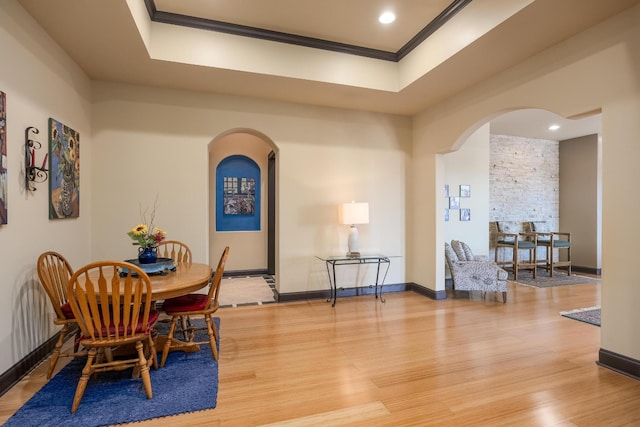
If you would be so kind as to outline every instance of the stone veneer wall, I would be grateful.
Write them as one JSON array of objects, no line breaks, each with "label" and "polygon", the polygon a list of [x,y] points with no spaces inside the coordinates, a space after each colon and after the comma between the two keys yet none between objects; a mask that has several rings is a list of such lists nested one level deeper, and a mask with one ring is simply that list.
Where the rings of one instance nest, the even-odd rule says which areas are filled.
[{"label": "stone veneer wall", "polygon": [[559,141],[528,138],[515,136],[490,134],[490,168],[489,172],[490,186],[489,192],[490,222],[489,228],[491,251],[495,246],[495,221],[547,221],[552,229],[558,229],[559,223]]}]

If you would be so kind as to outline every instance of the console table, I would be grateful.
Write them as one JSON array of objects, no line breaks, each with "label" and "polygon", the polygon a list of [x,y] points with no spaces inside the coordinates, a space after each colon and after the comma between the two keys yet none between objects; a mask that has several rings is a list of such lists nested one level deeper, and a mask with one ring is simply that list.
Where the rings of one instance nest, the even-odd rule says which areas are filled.
[{"label": "console table", "polygon": [[[333,300],[332,307],[336,304],[337,293],[338,287],[336,281],[336,266],[352,265],[373,264],[377,266],[376,272],[375,289],[375,297],[378,298],[378,287],[380,287],[380,300],[384,303],[385,301],[382,295],[382,287],[386,278],[390,265],[390,257],[382,255],[362,255],[358,257],[338,256],[333,256],[325,257],[317,256],[317,258],[325,262],[330,284],[330,296],[326,302]],[[387,266],[380,282],[380,271],[383,264]],[[341,287],[339,289],[345,289]]]}]

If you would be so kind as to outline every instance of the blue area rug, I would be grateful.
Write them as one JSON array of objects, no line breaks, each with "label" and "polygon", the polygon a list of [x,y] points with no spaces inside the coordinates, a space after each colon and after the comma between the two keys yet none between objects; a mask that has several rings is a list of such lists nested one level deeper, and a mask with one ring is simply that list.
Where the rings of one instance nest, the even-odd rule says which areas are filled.
[{"label": "blue area rug", "polygon": [[[90,379],[77,412],[73,415],[70,410],[77,383],[86,360],[85,358],[76,358],[69,363],[8,420],[5,426],[101,426],[131,422],[208,409],[216,408],[218,385],[218,362],[214,362],[209,345],[202,345],[200,351],[191,353],[177,352],[170,353],[164,368],[150,369],[153,394],[153,399],[147,399],[141,378],[131,379],[131,369],[119,372],[101,373],[98,379]],[[158,323],[157,328],[160,333],[167,334],[168,323]],[[219,331],[220,319],[215,318],[216,327]]]}]

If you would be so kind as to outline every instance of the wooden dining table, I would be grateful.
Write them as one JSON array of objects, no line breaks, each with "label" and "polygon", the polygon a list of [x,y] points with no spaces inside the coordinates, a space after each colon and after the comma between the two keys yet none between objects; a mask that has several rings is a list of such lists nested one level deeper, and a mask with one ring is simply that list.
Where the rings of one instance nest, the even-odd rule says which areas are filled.
[{"label": "wooden dining table", "polygon": [[162,274],[152,275],[149,276],[151,281],[152,289],[152,298],[154,301],[161,300],[188,294],[199,290],[203,288],[208,284],[213,272],[212,268],[208,264],[194,263],[182,263],[177,265],[176,271],[168,271]]}]

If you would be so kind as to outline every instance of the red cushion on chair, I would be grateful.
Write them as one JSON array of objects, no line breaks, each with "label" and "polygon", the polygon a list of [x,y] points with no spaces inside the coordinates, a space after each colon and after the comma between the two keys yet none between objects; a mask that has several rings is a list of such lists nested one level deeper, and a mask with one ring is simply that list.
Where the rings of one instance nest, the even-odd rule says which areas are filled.
[{"label": "red cushion on chair", "polygon": [[[143,319],[142,314],[139,318],[135,329],[135,333],[141,333],[150,334],[153,327],[159,318],[160,312],[156,310],[150,310],[149,315],[148,322],[146,325],[142,323]],[[109,326],[108,336],[114,336],[116,331],[115,325],[113,324]],[[122,335],[124,331],[124,328],[121,324],[118,328],[119,330],[119,334]],[[107,335],[106,328],[103,328],[103,335]],[[84,336],[80,339],[87,339],[91,337]]]},{"label": "red cushion on chair", "polygon": [[195,311],[204,309],[207,307],[208,299],[208,294],[189,294],[187,295],[181,296],[165,300],[162,306],[162,310],[169,314],[179,312]]},{"label": "red cushion on chair", "polygon": [[71,307],[69,303],[66,303],[60,306],[60,307],[66,319],[74,319],[75,317],[72,311]]}]

